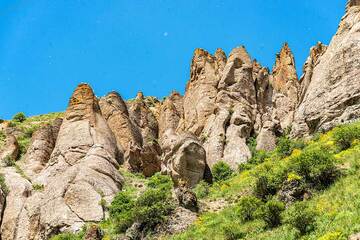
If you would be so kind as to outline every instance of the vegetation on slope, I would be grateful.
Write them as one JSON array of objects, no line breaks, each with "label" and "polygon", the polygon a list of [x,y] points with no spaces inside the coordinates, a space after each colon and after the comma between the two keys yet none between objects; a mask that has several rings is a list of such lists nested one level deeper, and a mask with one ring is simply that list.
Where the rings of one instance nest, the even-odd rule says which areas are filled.
[{"label": "vegetation on slope", "polygon": [[[360,232],[360,135],[360,123],[341,126],[325,134],[319,134],[306,143],[295,142],[283,136],[276,150],[270,153],[256,153],[250,163],[240,167],[240,173],[228,180],[213,185],[207,188],[208,194],[201,195],[207,199],[215,199],[224,198],[233,204],[218,213],[205,213],[200,216],[196,223],[185,232],[171,238],[175,240],[190,239],[272,239],[276,240],[303,239],[320,239],[324,240],[339,239],[348,239],[349,235]],[[303,194],[293,201],[288,202],[281,198],[288,183],[296,184],[291,186],[301,190]]]}]

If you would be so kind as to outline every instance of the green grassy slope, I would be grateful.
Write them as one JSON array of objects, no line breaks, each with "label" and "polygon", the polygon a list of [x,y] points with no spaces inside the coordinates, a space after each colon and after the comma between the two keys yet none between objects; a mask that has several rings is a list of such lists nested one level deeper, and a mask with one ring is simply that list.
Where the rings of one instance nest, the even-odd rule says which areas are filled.
[{"label": "green grassy slope", "polygon": [[[275,151],[269,155],[263,163],[251,165],[249,170],[243,171],[225,182],[215,184],[210,187],[207,199],[216,199],[223,198],[235,203],[218,213],[203,213],[195,224],[183,233],[175,236],[167,236],[163,239],[185,240],[192,239],[200,240],[221,239],[231,240],[236,239],[271,239],[275,240],[308,239],[319,239],[324,240],[347,239],[352,234],[360,232],[360,142],[359,135],[360,123],[356,123],[340,128],[345,130],[345,134],[337,129],[321,135],[306,143],[305,149],[292,149],[291,155],[283,158]],[[311,188],[312,198],[303,201],[306,207],[314,211],[315,222],[313,224],[313,230],[301,236],[298,231],[284,221],[280,226],[273,228],[267,228],[265,222],[260,218],[245,222],[240,220],[239,207],[237,203],[242,196],[254,194],[254,188],[258,176],[265,173],[276,180],[285,171],[287,178],[300,177],[293,173],[292,167],[297,158],[305,152],[310,152],[315,149],[319,149],[329,155],[336,166],[340,174],[332,184],[321,188],[316,187]],[[342,143],[338,138],[339,134],[344,137],[351,140],[351,146],[345,150],[338,145]],[[294,207],[290,205],[281,215],[284,216]],[[310,159],[316,164],[318,159]],[[271,199],[277,199],[276,194]],[[319,165],[316,170],[323,166]]]}]

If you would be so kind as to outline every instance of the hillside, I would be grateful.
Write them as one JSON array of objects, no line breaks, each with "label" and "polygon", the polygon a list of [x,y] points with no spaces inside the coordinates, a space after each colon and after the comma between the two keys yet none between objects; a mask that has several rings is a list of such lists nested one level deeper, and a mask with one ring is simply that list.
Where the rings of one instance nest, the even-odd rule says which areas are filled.
[{"label": "hillside", "polygon": [[252,58],[244,46],[234,48],[228,57],[221,48],[212,54],[203,49],[196,49],[190,64],[190,77],[183,96],[175,91],[161,100],[146,96],[140,91],[134,99],[125,101],[120,93],[113,91],[102,97],[97,97],[91,86],[85,83],[79,84],[70,96],[66,111],[29,117],[20,112],[10,120],[0,121],[0,240],[74,240],[207,239],[322,239],[360,239],[359,199],[360,155],[360,1],[349,0],[337,31],[328,46],[319,42],[311,49],[300,78],[296,75],[295,60],[289,45],[285,42],[276,57],[271,71]]}]

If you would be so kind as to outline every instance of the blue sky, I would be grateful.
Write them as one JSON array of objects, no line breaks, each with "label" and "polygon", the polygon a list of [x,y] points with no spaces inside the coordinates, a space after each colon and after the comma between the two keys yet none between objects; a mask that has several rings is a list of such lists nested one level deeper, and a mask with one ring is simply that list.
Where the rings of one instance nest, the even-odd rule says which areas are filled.
[{"label": "blue sky", "polygon": [[221,0],[60,0],[0,0],[0,118],[9,119],[16,113],[21,111],[29,115],[33,115],[64,110],[74,88],[81,82],[89,82],[99,97],[112,90],[117,90],[125,99],[132,98],[140,89],[146,95],[161,97],[168,95],[173,89],[183,93],[188,78],[190,62],[195,48],[204,48],[213,53],[220,46],[227,54],[236,46],[245,45],[251,56],[271,68],[275,60],[275,55],[280,49],[283,43],[287,41],[294,53],[299,74],[310,49],[318,40],[328,44],[335,32],[345,9],[345,0],[306,0],[300,1],[290,0]]}]

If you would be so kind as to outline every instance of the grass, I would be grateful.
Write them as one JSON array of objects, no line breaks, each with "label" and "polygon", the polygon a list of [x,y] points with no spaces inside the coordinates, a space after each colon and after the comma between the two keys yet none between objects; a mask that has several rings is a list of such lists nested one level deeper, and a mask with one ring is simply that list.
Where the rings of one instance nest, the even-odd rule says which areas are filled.
[{"label": "grass", "polygon": [[[288,157],[281,158],[275,151],[262,163],[252,166],[233,177],[221,183],[216,183],[209,187],[209,193],[203,199],[217,199],[221,198],[232,200],[234,204],[217,213],[203,213],[193,225],[183,233],[173,236],[167,236],[163,239],[183,240],[188,239],[210,240],[213,239],[223,239],[227,240],[238,239],[246,239],[257,240],[261,239],[272,240],[290,240],[300,239],[313,240],[317,239],[326,240],[346,240],[351,235],[360,231],[360,143],[359,139],[353,139],[350,148],[343,150],[338,145],[336,141],[336,133],[339,129],[336,129],[327,133],[318,135],[310,141],[306,142],[304,150],[294,148]],[[287,168],[299,156],[307,149],[315,149],[321,147],[329,152],[341,173],[337,180],[328,187],[320,189],[312,189],[312,198],[303,202],[304,206],[314,211],[315,218],[314,229],[303,236],[299,235],[299,231],[289,225],[284,223],[278,227],[272,228],[266,228],[264,220],[259,219],[243,222],[239,213],[239,207],[236,202],[244,195],[251,195],[254,184],[256,179],[256,175],[266,171],[277,172],[273,169]],[[293,173],[288,175],[288,179],[298,179],[297,175]],[[292,206],[284,211],[284,215],[292,210]],[[353,127],[358,128],[360,122],[353,123]]]}]

